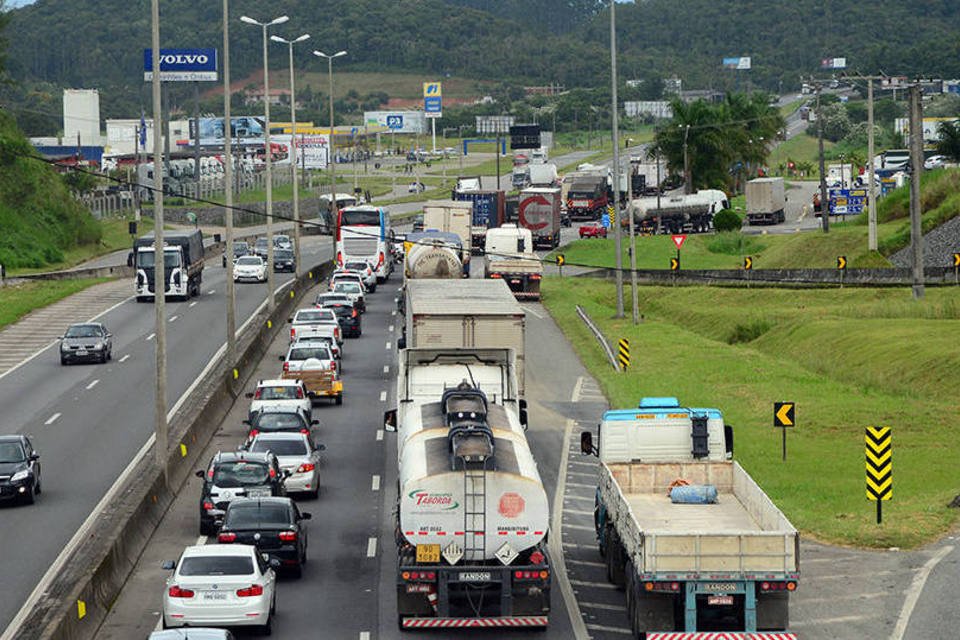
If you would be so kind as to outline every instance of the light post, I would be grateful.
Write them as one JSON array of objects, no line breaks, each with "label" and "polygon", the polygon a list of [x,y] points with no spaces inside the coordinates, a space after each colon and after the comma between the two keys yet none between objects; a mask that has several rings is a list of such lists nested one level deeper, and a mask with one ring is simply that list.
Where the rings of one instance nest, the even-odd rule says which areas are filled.
[{"label": "light post", "polygon": [[270,137],[270,106],[268,56],[268,28],[288,21],[289,17],[284,15],[267,22],[261,22],[244,15],[239,18],[242,22],[262,27],[263,41],[264,96],[264,107],[265,111],[264,130],[266,173],[266,221],[267,253],[268,311],[273,311],[275,304],[275,278],[273,266],[274,260],[274,243],[272,225],[272,152]]},{"label": "light post", "polygon": [[328,55],[318,50],[314,50],[313,54],[319,57],[324,58],[328,61],[329,95],[329,107],[330,131],[328,148],[329,152],[329,159],[331,181],[330,194],[331,199],[330,204],[330,210],[331,236],[333,243],[333,255],[335,261],[336,259],[336,234],[335,229],[336,221],[335,217],[338,213],[336,189],[334,145],[334,109],[333,86],[332,63],[333,59],[348,54],[344,49],[332,55]]},{"label": "light post", "polygon": [[622,226],[620,206],[620,173],[619,150],[618,114],[616,54],[615,4],[615,0],[610,0],[610,28],[611,40],[610,44],[611,66],[612,101],[613,186],[613,207],[616,214],[613,218],[614,225],[616,260],[617,318],[622,318],[624,314],[622,258]]},{"label": "light post", "polygon": [[271,40],[288,45],[289,55],[291,116],[292,129],[291,138],[291,158],[293,194],[294,244],[294,258],[295,266],[294,277],[299,278],[301,266],[299,200],[299,180],[297,162],[297,129],[295,91],[295,78],[293,62],[293,45],[311,38],[309,34],[304,34],[293,40],[287,40],[276,35],[271,36]]}]

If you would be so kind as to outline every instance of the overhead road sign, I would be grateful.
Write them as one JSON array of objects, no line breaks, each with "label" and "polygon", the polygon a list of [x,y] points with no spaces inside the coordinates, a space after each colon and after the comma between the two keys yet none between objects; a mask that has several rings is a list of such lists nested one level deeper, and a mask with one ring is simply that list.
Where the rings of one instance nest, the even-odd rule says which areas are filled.
[{"label": "overhead road sign", "polygon": [[[198,49],[160,49],[160,71],[161,81],[218,81],[218,67],[217,50],[213,48],[202,48]],[[144,49],[144,81],[152,81],[153,75],[153,63],[152,48]]]}]

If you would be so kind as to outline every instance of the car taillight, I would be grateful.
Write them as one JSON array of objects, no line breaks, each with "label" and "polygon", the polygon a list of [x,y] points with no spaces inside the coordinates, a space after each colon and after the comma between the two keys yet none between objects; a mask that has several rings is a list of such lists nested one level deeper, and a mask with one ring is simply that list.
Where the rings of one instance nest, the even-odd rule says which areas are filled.
[{"label": "car taillight", "polygon": [[356,318],[358,314],[358,313],[356,309],[353,309],[351,315],[352,318]]},{"label": "car taillight", "polygon": [[539,274],[533,274],[529,277],[533,280],[540,280],[542,276]]},{"label": "car taillight", "polygon": [[335,337],[339,339],[340,335],[340,330],[337,326],[334,330],[334,333]]},{"label": "car taillight", "polygon": [[539,565],[543,563],[545,557],[543,553],[539,551],[535,551],[531,553],[529,559],[531,563],[535,565]]},{"label": "car taillight", "polygon": [[384,252],[380,251],[378,256],[378,260],[377,267],[378,269],[383,265],[384,261]]},{"label": "car taillight", "polygon": [[331,361],[329,364],[328,369],[332,371],[336,369],[336,367],[335,363]]},{"label": "car taillight", "polygon": [[298,387],[296,390],[296,395],[297,399],[302,399],[304,398],[304,394],[303,389]]},{"label": "car taillight", "polygon": [[237,537],[236,533],[220,533],[218,536],[218,543],[231,543],[236,541]]},{"label": "car taillight", "polygon": [[436,579],[436,573],[432,571],[406,571],[402,573],[402,579],[412,581],[421,580],[432,581]]},{"label": "car taillight", "polygon": [[256,429],[251,429],[249,433],[249,438],[253,438],[257,436],[260,432]]},{"label": "car taillight", "polygon": [[289,362],[285,361],[283,364],[283,371],[285,372],[289,372]]},{"label": "car taillight", "polygon": [[270,469],[269,470],[269,474],[270,478],[276,478],[276,470],[272,468]]},{"label": "car taillight", "polygon": [[336,259],[338,266],[342,266],[343,262],[342,254],[339,250],[337,253]]},{"label": "car taillight", "polygon": [[304,473],[312,471],[315,469],[315,465],[312,463],[303,463],[297,468],[297,473]]},{"label": "car taillight", "polygon": [[207,475],[208,479],[212,480],[214,475],[214,471],[212,468],[208,470]]},{"label": "car taillight", "polygon": [[262,596],[264,590],[262,585],[254,584],[249,587],[237,590],[236,593],[238,597],[245,597]]},{"label": "car taillight", "polygon": [[204,502],[203,502],[202,506],[205,511],[214,510],[215,506],[212,502],[206,501]]},{"label": "car taillight", "polygon": [[195,595],[194,591],[187,589],[182,589],[177,585],[173,585],[168,589],[168,593],[169,597],[174,598],[191,598]]},{"label": "car taillight", "polygon": [[494,273],[489,276],[492,278],[502,278],[502,275],[498,273]]},{"label": "car taillight", "polygon": [[296,330],[295,328],[291,328],[290,331],[290,338],[292,342],[296,337]]},{"label": "car taillight", "polygon": [[280,532],[278,536],[280,541],[287,542],[293,542],[297,540],[297,533],[293,531],[284,531]]},{"label": "car taillight", "polygon": [[262,388],[258,388],[255,392],[254,397],[255,401],[261,399],[262,392]]}]

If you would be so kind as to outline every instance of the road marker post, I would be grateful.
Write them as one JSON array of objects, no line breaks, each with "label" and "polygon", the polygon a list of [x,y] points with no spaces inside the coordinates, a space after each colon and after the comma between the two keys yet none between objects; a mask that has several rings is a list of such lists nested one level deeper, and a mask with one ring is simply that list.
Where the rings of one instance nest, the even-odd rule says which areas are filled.
[{"label": "road marker post", "polygon": [[845,255],[841,255],[837,257],[837,268],[839,272],[840,288],[843,288],[845,272],[847,268],[847,259]]},{"label": "road marker post", "polygon": [[780,428],[782,436],[782,460],[786,462],[787,456],[786,433],[786,429],[796,425],[796,402],[774,402],[774,427]]},{"label": "road marker post", "polygon": [[559,275],[562,279],[562,269],[565,264],[565,258],[564,254],[556,254],[556,263],[558,267]]},{"label": "road marker post", "polygon": [[619,361],[621,371],[625,372],[630,367],[630,346],[629,339],[621,338],[618,342],[618,363]]},{"label": "road marker post", "polygon": [[890,427],[876,427],[868,426],[865,431],[866,492],[868,500],[876,501],[876,524],[882,524],[882,502],[892,498],[892,435]]},{"label": "road marker post", "polygon": [[960,285],[960,253],[953,253],[953,264],[955,272],[955,284]]}]

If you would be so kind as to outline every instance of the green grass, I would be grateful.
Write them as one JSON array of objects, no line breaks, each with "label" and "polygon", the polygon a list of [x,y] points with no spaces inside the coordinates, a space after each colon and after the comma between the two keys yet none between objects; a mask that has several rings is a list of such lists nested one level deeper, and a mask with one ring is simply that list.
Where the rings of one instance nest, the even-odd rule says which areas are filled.
[{"label": "green grass", "polygon": [[[814,291],[644,287],[639,290],[642,324],[612,319],[616,293],[613,284],[593,280],[546,278],[543,284],[544,302],[614,407],[634,406],[641,396],[677,396],[687,406],[718,406],[736,430],[736,457],[804,534],[831,542],[871,547],[916,547],[945,533],[956,523],[958,513],[945,506],[958,492],[956,462],[960,450],[956,418],[960,405],[951,390],[960,361],[954,340],[960,327],[960,288],[929,289],[925,299],[915,304],[906,289]],[[874,503],[866,501],[864,483],[864,427],[883,424],[893,428],[894,495],[884,506],[884,525],[875,525]],[[609,339],[630,338],[633,367],[626,373],[615,373],[573,309],[580,303]],[[779,433],[770,426],[773,401],[796,401],[798,426],[788,432],[788,460],[781,462]]]},{"label": "green grass", "polygon": [[[813,171],[806,179],[818,179],[818,161],[819,155],[817,138],[802,133],[780,144],[771,151],[767,160],[767,165],[772,169],[791,161],[795,163],[812,163]],[[825,155],[836,145],[825,139],[824,143]]]},{"label": "green grass", "polygon": [[803,98],[801,98],[778,108],[782,117],[787,118],[798,110],[807,100]]},{"label": "green grass", "polygon": [[107,281],[109,279],[83,279],[52,281],[31,281],[20,284],[0,287],[0,330],[13,323],[32,311],[49,305],[94,285]]}]

